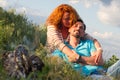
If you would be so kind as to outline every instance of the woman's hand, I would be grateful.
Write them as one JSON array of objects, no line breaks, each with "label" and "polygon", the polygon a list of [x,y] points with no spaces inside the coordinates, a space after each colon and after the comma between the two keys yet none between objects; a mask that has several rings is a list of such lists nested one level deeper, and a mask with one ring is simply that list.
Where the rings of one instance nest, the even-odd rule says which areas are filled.
[{"label": "woman's hand", "polygon": [[69,57],[68,55],[68,60],[71,62],[76,62],[79,57],[79,56],[76,52],[72,50],[73,54],[72,53]]}]

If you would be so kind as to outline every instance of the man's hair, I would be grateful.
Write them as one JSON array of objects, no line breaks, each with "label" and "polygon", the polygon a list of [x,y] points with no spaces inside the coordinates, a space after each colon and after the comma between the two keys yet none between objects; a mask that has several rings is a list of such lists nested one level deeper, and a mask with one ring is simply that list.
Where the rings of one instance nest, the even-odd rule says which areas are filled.
[{"label": "man's hair", "polygon": [[84,30],[86,30],[86,26],[83,21],[82,19],[78,19],[77,21],[83,23],[84,27]]}]

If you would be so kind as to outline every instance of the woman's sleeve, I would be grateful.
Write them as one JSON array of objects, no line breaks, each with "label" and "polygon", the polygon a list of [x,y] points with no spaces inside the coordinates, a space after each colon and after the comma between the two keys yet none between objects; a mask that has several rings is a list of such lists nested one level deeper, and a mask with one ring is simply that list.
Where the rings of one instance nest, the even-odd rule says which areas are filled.
[{"label": "woman's sleeve", "polygon": [[47,26],[47,44],[53,46],[61,51],[62,51],[62,50],[64,47],[65,46],[63,38],[61,33],[57,31],[53,25],[49,25],[51,26]]},{"label": "woman's sleeve", "polygon": [[96,38],[94,38],[90,35],[87,33],[85,33],[84,39],[89,40],[95,41],[93,40]]}]

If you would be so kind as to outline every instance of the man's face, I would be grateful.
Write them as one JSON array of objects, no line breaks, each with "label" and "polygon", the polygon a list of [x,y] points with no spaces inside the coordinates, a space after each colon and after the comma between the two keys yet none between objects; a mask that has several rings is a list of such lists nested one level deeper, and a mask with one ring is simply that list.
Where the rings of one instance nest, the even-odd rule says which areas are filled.
[{"label": "man's face", "polygon": [[84,31],[84,27],[83,23],[79,22],[76,22],[73,26],[69,28],[69,31],[70,35],[77,37],[75,38],[83,37],[85,32]]}]

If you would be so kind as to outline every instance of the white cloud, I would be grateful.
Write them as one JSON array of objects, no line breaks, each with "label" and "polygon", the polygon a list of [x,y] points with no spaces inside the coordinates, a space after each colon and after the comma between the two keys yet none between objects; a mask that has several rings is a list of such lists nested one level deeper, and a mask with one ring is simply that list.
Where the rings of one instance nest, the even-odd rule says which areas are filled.
[{"label": "white cloud", "polygon": [[86,8],[92,7],[91,6],[99,3],[99,0],[83,0],[83,2]]},{"label": "white cloud", "polygon": [[40,11],[36,10],[31,10],[29,11],[31,15],[36,16],[42,16]]},{"label": "white cloud", "polygon": [[42,16],[40,11],[38,10],[33,9],[20,6],[18,8],[17,5],[15,11],[16,9],[16,13],[26,14],[27,15],[38,16]]},{"label": "white cloud", "polygon": [[120,26],[120,21],[119,23],[120,19],[120,15],[119,17],[120,9],[120,0],[69,0],[70,2],[75,4],[76,3],[80,3],[85,4],[83,5],[87,8],[94,6],[92,5],[97,5],[98,6],[98,10],[97,14],[99,19],[102,23],[111,25],[116,26]]},{"label": "white cloud", "polygon": [[79,0],[69,0],[70,3],[74,4],[79,3]]},{"label": "white cloud", "polygon": [[8,2],[7,4],[7,1],[3,0],[0,0],[0,7],[4,7],[3,8],[7,6]]},{"label": "white cloud", "polygon": [[[45,21],[45,17],[43,16],[42,15],[40,11],[38,10],[33,9],[29,8],[21,7],[17,7],[16,9],[16,13],[26,14],[25,15],[29,18],[27,19],[33,22],[38,24],[46,22]],[[41,18],[42,18],[42,19],[41,20]]]},{"label": "white cloud", "polygon": [[115,25],[116,26],[120,26],[120,21],[119,23],[120,19],[120,15],[119,17],[120,9],[120,0],[113,0],[110,5],[106,6],[107,5],[102,5],[101,4],[100,9],[98,13],[98,18],[99,18],[101,22],[108,24]]},{"label": "white cloud", "polygon": [[16,8],[16,12],[19,13],[27,13],[27,9],[24,7],[18,7],[20,8]]},{"label": "white cloud", "polygon": [[0,0],[0,7],[4,7],[3,8],[5,7],[5,9],[10,9],[11,8],[15,9],[16,13],[24,14],[28,15],[37,16],[42,16],[42,14],[40,13],[43,13],[38,10],[33,9],[26,7],[19,3],[21,1],[17,0],[13,0],[13,2],[9,2],[9,0]]},{"label": "white cloud", "polygon": [[93,35],[101,38],[108,38],[112,37],[113,33],[112,35],[112,32],[98,33],[100,32],[93,32]]},{"label": "white cloud", "polygon": [[99,3],[101,1],[97,0],[69,0],[70,3],[75,4],[80,3],[84,4],[85,7],[88,8],[95,4]]},{"label": "white cloud", "polygon": [[92,6],[91,2],[86,0],[84,0],[83,4],[84,4],[86,8],[88,8]]}]

